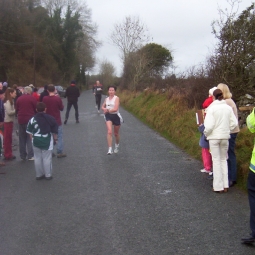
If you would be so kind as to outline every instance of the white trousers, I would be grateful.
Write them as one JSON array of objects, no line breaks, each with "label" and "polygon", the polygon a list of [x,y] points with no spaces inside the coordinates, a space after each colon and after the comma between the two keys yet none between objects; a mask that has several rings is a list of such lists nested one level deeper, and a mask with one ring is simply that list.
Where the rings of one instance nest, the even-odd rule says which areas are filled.
[{"label": "white trousers", "polygon": [[43,150],[34,146],[33,145],[34,153],[34,161],[35,165],[36,177],[40,177],[44,175],[46,176],[44,177],[48,177],[52,176],[52,150]]},{"label": "white trousers", "polygon": [[221,191],[225,188],[229,188],[228,175],[227,157],[228,145],[228,140],[218,139],[220,140],[209,140],[210,149],[212,157],[213,165],[213,187],[214,191]]}]

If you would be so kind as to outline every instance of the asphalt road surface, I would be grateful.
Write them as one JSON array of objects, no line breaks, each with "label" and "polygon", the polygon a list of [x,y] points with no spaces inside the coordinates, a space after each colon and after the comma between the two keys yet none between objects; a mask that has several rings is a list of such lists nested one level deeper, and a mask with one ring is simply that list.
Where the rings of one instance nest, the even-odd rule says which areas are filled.
[{"label": "asphalt road surface", "polygon": [[[14,147],[17,159],[0,168],[0,225],[0,255],[139,255],[174,255],[178,254],[247,255],[255,254],[255,246],[247,246],[240,243],[240,239],[249,234],[249,210],[247,194],[234,187],[226,194],[217,194],[212,192],[211,181],[206,179],[207,175],[200,173],[202,163],[192,158],[131,115],[123,109],[120,110],[125,122],[121,128],[120,153],[107,156],[106,130],[103,115],[97,113],[94,97],[90,90],[82,93],[79,100],[80,124],[75,124],[74,109],[71,109],[69,122],[63,127],[66,158],[53,158],[53,180],[35,180],[34,163],[29,161],[24,162],[20,160],[18,150]],[[67,99],[63,99],[65,105]],[[171,125],[170,121],[165,125]]]}]

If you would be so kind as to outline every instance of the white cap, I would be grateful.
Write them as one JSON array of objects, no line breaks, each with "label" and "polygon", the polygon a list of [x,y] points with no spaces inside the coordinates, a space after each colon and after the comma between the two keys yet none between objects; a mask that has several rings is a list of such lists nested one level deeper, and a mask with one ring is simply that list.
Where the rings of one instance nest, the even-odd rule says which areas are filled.
[{"label": "white cap", "polygon": [[213,92],[218,88],[216,87],[212,87],[214,88],[209,89],[209,95],[212,96],[213,96]]}]

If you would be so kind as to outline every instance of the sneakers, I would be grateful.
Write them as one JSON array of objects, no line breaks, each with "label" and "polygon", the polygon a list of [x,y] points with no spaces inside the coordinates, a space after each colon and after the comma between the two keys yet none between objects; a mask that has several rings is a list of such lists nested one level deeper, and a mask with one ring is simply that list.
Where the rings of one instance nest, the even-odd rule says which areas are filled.
[{"label": "sneakers", "polygon": [[54,178],[51,176],[47,177],[44,178],[47,180],[52,180]]},{"label": "sneakers", "polygon": [[109,155],[113,154],[112,148],[110,147],[109,147],[107,155]]},{"label": "sneakers", "polygon": [[31,161],[34,161],[34,157],[32,157],[27,160]]},{"label": "sneakers", "polygon": [[210,170],[202,169],[201,168],[200,172],[205,173],[211,173],[211,171]]},{"label": "sneakers", "polygon": [[67,156],[67,155],[63,153],[59,153],[58,155],[57,153],[57,158],[62,158]]},{"label": "sneakers", "polygon": [[67,118],[64,122],[64,124],[67,124]]},{"label": "sneakers", "polygon": [[119,144],[115,144],[115,146],[114,153],[118,153],[119,151]]},{"label": "sneakers", "polygon": [[41,180],[45,178],[45,175],[43,175],[39,177],[36,177],[36,180]]}]

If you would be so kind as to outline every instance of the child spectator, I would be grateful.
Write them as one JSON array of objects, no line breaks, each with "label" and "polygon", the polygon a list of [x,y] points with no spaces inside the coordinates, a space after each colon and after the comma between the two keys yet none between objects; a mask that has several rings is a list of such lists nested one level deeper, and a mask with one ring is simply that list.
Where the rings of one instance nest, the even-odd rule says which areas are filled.
[{"label": "child spectator", "polygon": [[[209,150],[209,141],[208,141],[203,133],[204,129],[204,125],[203,124],[198,127],[198,128],[201,135],[199,142],[199,144],[202,148],[202,159],[204,167],[204,168],[200,170],[203,173],[207,173],[211,174],[212,172],[212,159],[211,154]],[[213,93],[217,88],[218,87],[214,87],[209,90],[209,94],[208,98],[204,101],[202,105],[203,109],[206,109],[213,101]]]},{"label": "child spectator", "polygon": [[215,89],[216,91],[217,87],[212,87],[214,88],[209,89],[209,94],[207,99],[203,102],[202,107],[204,109],[206,109],[213,101],[213,93]]},{"label": "child spectator", "polygon": [[45,178],[47,180],[52,180],[52,157],[53,143],[57,142],[58,125],[55,118],[45,113],[46,111],[46,106],[43,102],[38,102],[36,108],[37,112],[35,116],[30,119],[27,126],[27,133],[31,136],[34,152],[34,157],[36,176],[36,180],[41,180]]},{"label": "child spectator", "polygon": [[212,158],[209,149],[209,142],[206,138],[203,132],[204,132],[205,126],[204,128],[204,124],[201,124],[198,128],[198,129],[201,134],[201,136],[199,142],[200,147],[202,147],[202,157],[204,168],[200,170],[203,173],[211,173],[212,163]]}]

